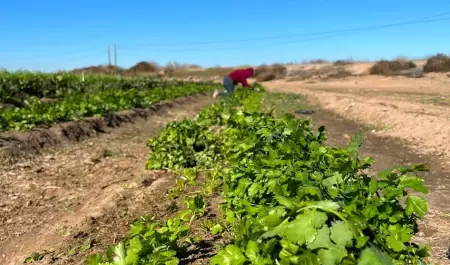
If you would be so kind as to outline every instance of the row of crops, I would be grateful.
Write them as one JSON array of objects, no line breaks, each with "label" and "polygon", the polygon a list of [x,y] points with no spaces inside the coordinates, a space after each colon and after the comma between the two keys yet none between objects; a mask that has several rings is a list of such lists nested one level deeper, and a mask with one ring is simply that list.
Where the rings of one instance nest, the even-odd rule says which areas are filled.
[{"label": "row of crops", "polygon": [[[385,170],[372,175],[365,173],[374,161],[370,158],[360,159],[358,150],[363,141],[362,135],[355,135],[346,149],[325,146],[326,136],[324,127],[313,132],[310,120],[300,120],[289,114],[276,118],[270,113],[261,112],[262,92],[243,90],[228,98],[201,111],[196,119],[172,122],[155,138],[149,139],[148,146],[151,151],[146,166],[147,170],[160,169],[169,170],[181,176],[172,190],[168,193],[169,197],[185,196],[187,208],[167,220],[141,218],[132,224],[128,239],[109,248],[106,252],[89,256],[85,264],[95,265],[100,264],[180,264],[186,251],[199,244],[200,239],[193,237],[192,223],[205,215],[205,209],[210,197],[220,195],[224,200],[221,209],[222,217],[205,232],[216,234],[231,230],[232,239],[210,259],[210,263],[219,265],[268,264],[355,265],[420,264],[421,260],[428,256],[428,247],[412,243],[412,238],[418,231],[418,222],[427,212],[427,202],[419,196],[429,191],[417,173],[428,169],[422,164]],[[182,190],[192,186],[201,187],[200,192],[189,196]]]},{"label": "row of crops", "polygon": [[80,75],[68,74],[55,74],[19,72],[0,72],[0,103],[10,106],[0,108],[0,131],[25,131],[37,126],[50,125],[57,122],[72,121],[87,117],[102,116],[110,112],[128,109],[148,107],[162,100],[168,100],[212,90],[218,86],[210,83],[199,83],[179,81],[171,81],[155,78],[126,78],[106,76],[87,76],[83,79]]}]

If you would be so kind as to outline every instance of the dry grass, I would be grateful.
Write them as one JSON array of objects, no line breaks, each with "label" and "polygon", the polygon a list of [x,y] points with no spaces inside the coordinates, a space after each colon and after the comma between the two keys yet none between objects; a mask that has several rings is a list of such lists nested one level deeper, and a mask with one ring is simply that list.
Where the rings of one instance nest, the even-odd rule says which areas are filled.
[{"label": "dry grass", "polygon": [[382,75],[389,76],[398,74],[400,71],[412,69],[417,67],[415,63],[412,61],[410,61],[399,59],[391,61],[385,60],[377,61],[379,62],[375,63],[369,70],[370,75]]},{"label": "dry grass", "polygon": [[153,73],[157,72],[162,68],[157,63],[153,62],[142,61],[140,62],[126,70],[126,74],[137,75],[138,75],[141,73]]},{"label": "dry grass", "polygon": [[284,65],[275,63],[277,64],[267,65],[262,65],[258,67],[255,68],[255,75],[256,81],[261,82],[269,81],[277,79],[284,78],[286,75],[287,69]]},{"label": "dry grass", "polygon": [[304,60],[303,59],[302,64],[325,64],[330,62],[324,59],[314,59],[312,60]]},{"label": "dry grass", "polygon": [[172,77],[183,78],[193,77],[204,78],[222,77],[230,73],[235,68],[227,67],[217,67],[203,68],[205,69],[199,68],[200,69],[193,68],[177,69],[173,67],[170,68],[166,67],[165,70],[165,74],[166,74]]},{"label": "dry grass", "polygon": [[353,61],[349,60],[336,60],[333,64],[336,66],[344,66],[349,65],[354,63]]},{"label": "dry grass", "polygon": [[119,74],[123,74],[127,71],[126,70],[125,68],[105,65],[99,65],[95,66],[92,66],[80,68],[77,68],[71,71],[73,73],[82,73],[103,75],[107,75],[116,73]]},{"label": "dry grass", "polygon": [[294,71],[290,71],[289,76],[290,76],[289,81],[302,81],[310,79],[318,79],[322,80],[335,79],[340,79],[355,75],[351,71],[347,70],[344,66],[328,65],[323,67],[317,68],[296,70]]},{"label": "dry grass", "polygon": [[427,73],[430,72],[450,72],[450,57],[441,53],[436,55],[429,58],[424,66],[423,71]]}]

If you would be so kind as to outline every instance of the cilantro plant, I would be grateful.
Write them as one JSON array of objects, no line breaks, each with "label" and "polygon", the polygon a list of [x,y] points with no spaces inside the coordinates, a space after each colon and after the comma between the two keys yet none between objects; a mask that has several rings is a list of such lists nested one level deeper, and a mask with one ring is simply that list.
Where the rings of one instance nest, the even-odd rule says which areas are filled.
[{"label": "cilantro plant", "polygon": [[[220,178],[225,202],[222,207],[224,217],[235,240],[218,252],[210,261],[213,265],[257,264],[366,265],[390,264],[394,265],[419,264],[428,254],[428,247],[412,243],[412,238],[418,231],[418,223],[427,212],[427,203],[420,195],[429,192],[423,180],[417,174],[428,169],[422,164],[385,170],[371,175],[366,173],[374,161],[370,158],[360,159],[358,151],[363,142],[363,135],[354,135],[347,148],[327,147],[324,126],[314,133],[310,119],[300,120],[289,114],[276,118],[270,113],[261,112],[261,101],[263,93],[239,89],[235,94],[203,110],[195,120],[170,123],[158,137],[149,141],[150,153],[147,165],[148,169],[165,169],[179,171],[188,168],[195,168],[195,172],[206,170],[213,181],[206,180],[206,185],[217,185],[216,178]],[[203,214],[204,201],[197,197],[192,197],[186,202],[191,212]],[[166,264],[178,264],[177,254],[170,251],[173,259],[165,260]],[[222,226],[207,225],[212,233],[220,233]],[[140,256],[133,264],[152,264]],[[205,191],[211,192],[214,188],[206,186]],[[177,248],[167,242],[171,250]],[[160,253],[154,248],[151,253]],[[216,126],[221,130],[210,130]]]},{"label": "cilantro plant", "polygon": [[193,241],[188,237],[191,222],[195,219],[203,215],[205,210],[205,203],[202,196],[197,195],[187,201],[188,209],[181,212],[174,217],[168,219],[162,224],[153,218],[148,218],[142,217],[135,221],[131,226],[129,239],[109,248],[105,254],[97,254],[86,257],[85,265],[122,265],[141,264],[164,265],[179,264],[177,253],[186,251],[187,246]]},{"label": "cilantro plant", "polygon": [[53,102],[44,103],[40,101],[38,97],[28,97],[26,107],[20,107],[4,109],[0,109],[0,131],[5,131],[9,130],[22,131],[31,129],[36,126],[43,125],[50,125],[57,122],[70,121],[74,121],[86,117],[102,116],[115,111],[137,108],[145,108],[164,100],[170,100],[179,97],[197,94],[211,90],[214,86],[202,84],[183,84],[179,86],[155,87],[150,88],[146,87],[144,82],[141,87],[128,87],[121,89],[94,89],[91,91],[68,94],[64,94],[64,98]]}]

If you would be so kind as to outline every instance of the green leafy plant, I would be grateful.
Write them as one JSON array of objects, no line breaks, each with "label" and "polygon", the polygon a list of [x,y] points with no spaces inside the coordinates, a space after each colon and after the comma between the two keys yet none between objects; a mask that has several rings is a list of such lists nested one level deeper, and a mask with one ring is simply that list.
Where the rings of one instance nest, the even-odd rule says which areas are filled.
[{"label": "green leafy plant", "polygon": [[183,252],[192,240],[189,236],[190,222],[204,214],[205,206],[204,200],[202,196],[198,195],[187,201],[188,209],[181,212],[174,217],[168,219],[162,224],[153,218],[149,218],[141,217],[132,224],[130,231],[130,238],[126,241],[110,247],[105,254],[100,254],[92,255],[86,258],[85,264],[90,265],[115,265],[146,264],[159,265],[178,264],[179,260],[176,256],[178,252]]},{"label": "green leafy plant", "polygon": [[[418,223],[427,211],[427,203],[420,195],[429,192],[418,172],[428,170],[423,164],[388,169],[371,175],[366,173],[373,163],[373,158],[359,159],[359,151],[364,139],[362,133],[351,138],[348,148],[327,147],[324,126],[314,133],[310,119],[300,120],[289,114],[278,117],[260,111],[263,92],[239,90],[232,96],[203,110],[195,121],[172,122],[154,139],[149,142],[150,152],[147,168],[181,171],[184,167],[207,172],[205,176],[218,181],[205,185],[205,192],[222,183],[224,201],[222,209],[234,240],[211,258],[211,264],[223,265],[240,264],[321,264],[328,265],[405,264],[418,265],[428,254],[428,247],[412,243],[412,237],[418,230]],[[187,199],[188,212],[197,216],[204,214],[205,204],[203,197],[196,195]],[[163,250],[167,257],[166,264],[178,264],[176,251],[180,248],[170,240],[165,240]],[[164,231],[171,231],[178,236],[189,229],[181,222],[171,222]],[[138,255],[133,264],[152,264],[144,256]],[[212,233],[220,233],[222,226],[211,223],[207,226]],[[115,250],[117,257],[124,257],[126,245]],[[155,247],[146,254],[162,255]],[[223,127],[219,131],[210,130],[213,126]]]},{"label": "green leafy plant", "polygon": [[[43,89],[37,84],[30,81],[33,77],[47,81],[45,86],[53,83],[47,80],[53,80],[54,76],[26,75],[0,74],[0,93],[4,94],[1,98],[10,98],[15,93],[26,91],[29,95],[22,106],[12,108],[0,109],[0,131],[14,130],[19,131],[28,130],[41,125],[50,125],[58,122],[75,121],[85,117],[94,117],[103,116],[116,111],[137,108],[146,108],[158,102],[209,91],[213,89],[215,85],[199,83],[168,83],[160,81],[159,82],[143,79],[120,79],[108,77],[95,79],[95,81],[89,81],[78,83],[81,88],[75,91],[70,88],[63,89],[59,92],[45,92],[37,93]],[[8,78],[28,88],[14,88],[14,92],[4,92],[11,83],[7,83]],[[60,97],[48,102],[43,102],[39,99],[43,96]]]}]

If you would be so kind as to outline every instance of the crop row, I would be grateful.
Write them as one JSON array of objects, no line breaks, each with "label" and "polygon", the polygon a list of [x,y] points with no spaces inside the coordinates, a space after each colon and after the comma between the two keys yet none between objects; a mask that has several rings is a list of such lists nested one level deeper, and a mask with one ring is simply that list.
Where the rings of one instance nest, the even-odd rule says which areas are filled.
[{"label": "crop row", "polygon": [[16,72],[0,71],[0,102],[13,104],[19,100],[30,96],[34,96],[40,98],[52,98],[63,97],[68,94],[79,93],[83,93],[94,90],[101,90],[118,89],[122,90],[131,89],[147,89],[162,88],[192,84],[192,82],[180,81],[176,80],[170,81],[154,77],[130,78],[110,76],[91,75],[87,75],[83,78],[80,74],[62,73],[45,73],[23,72]]},{"label": "crop row", "polygon": [[152,88],[147,89],[146,84],[141,83],[142,86],[137,88],[121,88],[102,90],[94,90],[83,93],[66,94],[62,99],[50,102],[42,102],[38,97],[28,97],[27,104],[23,107],[8,108],[0,109],[0,131],[7,131],[12,130],[19,131],[28,130],[36,126],[43,125],[49,125],[57,122],[74,121],[84,117],[89,117],[102,116],[108,113],[116,111],[137,108],[143,108],[148,107],[162,100],[168,100],[184,96],[192,95],[212,90],[215,85],[211,84],[198,84],[194,83]]},{"label": "crop row", "polygon": [[[205,197],[211,196],[218,187],[225,201],[222,207],[223,218],[233,235],[233,241],[211,258],[210,263],[219,265],[264,264],[358,265],[419,264],[428,254],[428,247],[412,243],[412,237],[418,231],[417,224],[427,211],[427,202],[416,194],[429,192],[423,181],[415,172],[428,170],[421,164],[382,171],[372,175],[365,173],[374,161],[370,158],[360,159],[358,150],[364,140],[362,135],[355,135],[346,149],[325,146],[326,136],[324,126],[314,133],[309,119],[300,120],[289,114],[277,119],[269,113],[262,113],[260,103],[264,92],[238,91],[234,95],[201,111],[196,119],[169,123],[159,136],[148,141],[151,151],[146,165],[147,169],[168,169],[184,176],[169,193],[172,197],[183,194],[182,188],[191,183],[196,174],[205,176],[204,194],[187,198],[188,209],[162,223],[153,220],[141,219],[132,224],[129,239],[109,248],[106,255],[98,254],[86,258],[86,264],[180,264],[180,258],[189,246],[198,244],[190,233],[190,224],[205,213]],[[220,225],[216,224],[211,231],[221,233]]]}]

